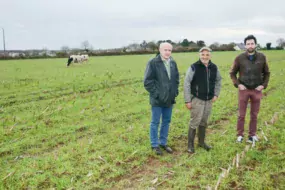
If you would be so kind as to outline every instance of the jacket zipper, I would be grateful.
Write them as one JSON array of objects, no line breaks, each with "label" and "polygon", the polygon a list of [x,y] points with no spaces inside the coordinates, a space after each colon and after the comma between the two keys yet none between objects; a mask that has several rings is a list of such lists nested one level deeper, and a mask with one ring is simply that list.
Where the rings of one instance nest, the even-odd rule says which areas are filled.
[{"label": "jacket zipper", "polygon": [[208,67],[206,67],[207,75],[207,99],[208,101],[209,88],[209,71]]}]

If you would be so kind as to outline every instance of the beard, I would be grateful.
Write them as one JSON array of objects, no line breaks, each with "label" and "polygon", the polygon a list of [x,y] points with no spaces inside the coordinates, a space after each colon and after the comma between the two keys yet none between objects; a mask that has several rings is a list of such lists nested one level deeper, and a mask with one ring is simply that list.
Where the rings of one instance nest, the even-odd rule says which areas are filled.
[{"label": "beard", "polygon": [[250,53],[254,53],[255,51],[255,49],[254,48],[251,48],[247,49],[247,52]]}]

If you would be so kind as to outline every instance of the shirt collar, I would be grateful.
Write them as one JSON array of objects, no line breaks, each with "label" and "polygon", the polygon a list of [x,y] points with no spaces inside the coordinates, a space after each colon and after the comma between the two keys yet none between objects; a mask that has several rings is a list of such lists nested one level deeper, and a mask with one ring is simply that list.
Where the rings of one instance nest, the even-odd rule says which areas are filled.
[{"label": "shirt collar", "polygon": [[171,59],[171,58],[170,56],[168,60],[165,59],[160,55],[162,61],[165,62],[169,63]]}]

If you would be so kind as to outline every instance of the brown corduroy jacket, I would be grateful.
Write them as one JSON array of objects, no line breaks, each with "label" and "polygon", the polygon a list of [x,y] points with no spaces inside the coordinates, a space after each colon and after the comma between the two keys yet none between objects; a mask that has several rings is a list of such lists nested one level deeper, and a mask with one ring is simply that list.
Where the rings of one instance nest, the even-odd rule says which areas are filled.
[{"label": "brown corduroy jacket", "polygon": [[[268,84],[270,76],[270,73],[266,57],[263,53],[257,52],[254,54],[252,62],[249,58],[249,53],[245,52],[236,57],[230,71],[230,76],[232,80],[235,87],[238,87],[239,84],[243,84],[246,88],[251,89],[255,89],[257,86],[262,85],[266,88]],[[239,77],[237,79],[237,73],[239,73]]]}]

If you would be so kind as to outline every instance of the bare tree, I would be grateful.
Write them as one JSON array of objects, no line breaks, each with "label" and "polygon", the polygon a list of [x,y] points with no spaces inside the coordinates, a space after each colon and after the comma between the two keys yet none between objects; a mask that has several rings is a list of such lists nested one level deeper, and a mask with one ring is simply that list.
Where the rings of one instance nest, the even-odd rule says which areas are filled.
[{"label": "bare tree", "polygon": [[62,46],[61,49],[64,53],[69,53],[67,52],[71,49],[67,46]]},{"label": "bare tree", "polygon": [[81,45],[84,49],[84,50],[88,52],[90,48],[91,44],[86,40],[84,41],[83,41]]},{"label": "bare tree", "polygon": [[278,38],[276,42],[278,46],[284,48],[285,46],[285,39],[283,38]]},{"label": "bare tree", "polygon": [[142,49],[146,50],[147,46],[147,43],[144,39],[143,41],[140,45]]}]

